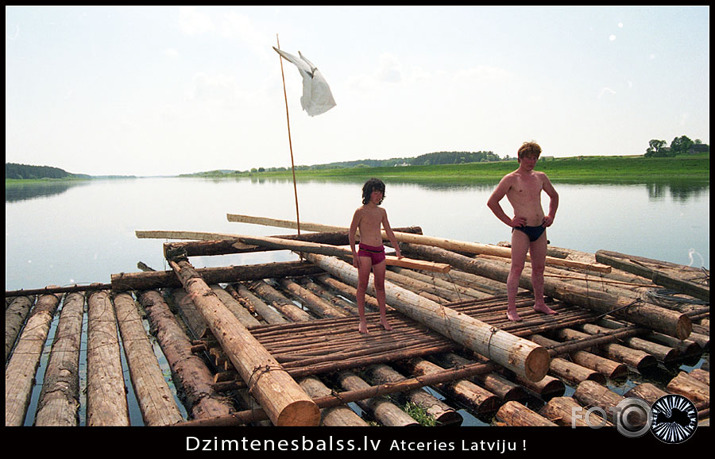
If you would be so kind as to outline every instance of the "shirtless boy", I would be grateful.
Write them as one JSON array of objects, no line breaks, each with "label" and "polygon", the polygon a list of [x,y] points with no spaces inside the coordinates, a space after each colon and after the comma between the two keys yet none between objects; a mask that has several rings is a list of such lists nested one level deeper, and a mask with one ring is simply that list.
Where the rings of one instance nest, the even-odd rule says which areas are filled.
[{"label": "shirtless boy", "polygon": [[[357,302],[360,319],[359,333],[368,333],[365,315],[365,296],[371,271],[373,272],[375,293],[379,306],[382,326],[387,330],[393,330],[386,319],[385,282],[386,265],[381,226],[385,231],[396,252],[397,258],[402,258],[401,252],[393,231],[390,227],[385,209],[379,206],[384,198],[385,185],[381,180],[372,178],[363,185],[363,205],[355,211],[349,230],[349,240],[353,256],[353,264],[358,270]],[[357,230],[360,235],[359,248],[356,252],[355,246]]]},{"label": "shirtless boy", "polygon": [[[516,296],[519,285],[519,279],[524,268],[527,252],[531,253],[532,283],[535,302],[533,307],[536,311],[548,314],[556,313],[544,303],[544,275],[547,246],[546,228],[552,225],[558,206],[559,196],[545,173],[533,170],[541,152],[540,146],[533,142],[525,142],[518,151],[519,169],[504,176],[488,200],[487,204],[497,218],[512,228],[511,255],[511,267],[507,282],[507,292],[508,302],[507,317],[514,322],[522,320],[516,310]],[[514,217],[510,219],[499,203],[505,195],[514,210]],[[545,216],[541,203],[541,194],[542,190],[550,197],[549,212]]]}]

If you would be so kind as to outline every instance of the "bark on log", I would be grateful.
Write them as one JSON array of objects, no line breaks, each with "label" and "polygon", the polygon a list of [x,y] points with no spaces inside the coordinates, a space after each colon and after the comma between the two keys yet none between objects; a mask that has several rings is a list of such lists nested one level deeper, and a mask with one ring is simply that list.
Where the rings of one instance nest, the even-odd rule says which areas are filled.
[{"label": "bark on log", "polygon": [[[460,252],[488,255],[510,258],[512,253],[510,248],[471,242],[459,241],[435,237],[430,237],[419,234],[412,234],[393,231],[398,242],[410,243],[427,245]],[[228,221],[292,228],[297,228],[296,223],[291,221],[249,216],[234,214],[227,214]],[[595,263],[582,263],[577,261],[567,260],[548,256],[545,263],[549,264],[574,268],[593,270],[601,272],[611,272],[611,266]],[[345,227],[307,223],[301,223],[301,228],[310,231],[348,231]],[[383,239],[388,239],[384,230]]]},{"label": "bark on log", "polygon": [[250,287],[253,291],[268,302],[283,315],[293,321],[298,321],[296,322],[312,320],[310,314],[298,307],[283,295],[264,281],[260,280],[251,284]]},{"label": "bark on log", "polygon": [[[325,408],[321,409],[321,425],[332,427],[366,427],[370,425],[350,408],[344,405]],[[317,378],[311,376],[300,381],[301,387],[314,399],[325,396],[331,395],[332,391]]]},{"label": "bark on log", "polygon": [[148,318],[168,362],[181,397],[188,408],[190,417],[194,419],[209,419],[228,415],[234,411],[232,406],[228,400],[216,393],[212,388],[213,379],[211,373],[201,358],[193,354],[191,350],[191,342],[167,304],[161,294],[156,291],[146,291],[141,293],[139,299],[148,312]]},{"label": "bark on log", "polygon": [[[390,284],[386,281],[386,296],[388,304],[406,315],[464,346],[473,350],[531,380],[537,381],[544,377],[548,369],[550,357],[544,348],[524,339],[516,337],[471,317],[442,306],[421,297],[413,292]],[[353,285],[357,285],[357,269],[345,262],[314,254],[307,254],[308,259],[325,270]]]},{"label": "bark on log", "polygon": [[[641,351],[632,349],[617,343],[607,343],[600,346],[606,358],[619,362],[622,362],[631,367],[641,371],[651,368],[657,365],[657,359],[648,353]],[[556,336],[561,339],[583,339],[593,335],[576,330],[567,328],[557,331]]]},{"label": "bark on log", "polygon": [[128,426],[130,422],[122,366],[115,311],[110,299],[108,291],[104,290],[89,294],[88,305],[87,393],[87,426]]},{"label": "bark on log", "polygon": [[509,426],[522,427],[555,427],[558,425],[549,420],[516,401],[509,401],[503,405],[496,413],[496,418]]},{"label": "bark on log", "polygon": [[245,326],[260,325],[260,322],[254,317],[237,301],[226,291],[218,285],[211,285],[212,290],[220,300],[239,321]]},{"label": "bark on log", "polygon": [[519,377],[516,378],[518,383],[519,383],[527,389],[538,395],[541,399],[545,400],[564,395],[566,389],[565,385],[561,380],[547,374],[542,380],[535,382]]},{"label": "bark on log", "polygon": [[[268,323],[288,323],[284,316],[275,310],[252,293],[246,286],[239,282],[231,286],[232,285],[227,286],[227,291],[245,301]],[[232,289],[235,293],[235,295],[233,294]]]},{"label": "bark on log", "polygon": [[40,362],[43,348],[48,335],[51,323],[59,303],[59,297],[51,294],[41,296],[34,307],[6,368],[5,398],[6,402],[6,426],[19,426],[23,424],[31,396],[35,375]]},{"label": "bark on log", "polygon": [[113,297],[124,350],[130,372],[131,379],[144,422],[148,426],[163,426],[175,424],[183,420],[181,413],[174,400],[173,394],[165,380],[152,346],[147,336],[133,297],[126,293],[121,293]]},{"label": "bark on log", "polygon": [[646,401],[651,405],[652,405],[660,398],[668,394],[666,391],[664,391],[651,383],[644,382],[637,385],[632,388],[623,395],[626,397],[636,397]]},{"label": "bark on log", "polygon": [[304,306],[312,311],[318,316],[326,318],[336,318],[349,316],[348,314],[334,307],[334,306],[303,287],[291,279],[281,278],[279,283],[282,287],[300,300]]},{"label": "bark on log", "polygon": [[281,426],[295,425],[316,426],[320,423],[320,410],[313,401],[250,333],[222,304],[194,268],[185,260],[169,262],[186,289],[191,296],[234,366],[248,386],[252,394],[268,414],[274,425]]},{"label": "bark on log", "polygon": [[[677,351],[671,348],[637,337],[626,337],[622,340],[627,346],[633,349],[642,351],[654,356],[659,361],[665,363],[671,363],[677,356]],[[602,333],[607,333],[613,329],[594,324],[585,324],[580,327],[588,333],[595,335]]]},{"label": "bark on log", "polygon": [[[630,298],[618,297],[601,292],[573,286],[567,283],[546,278],[544,284],[544,291],[546,295],[604,314],[609,313],[645,327],[682,339],[688,338],[692,330],[692,322],[687,316],[643,301],[635,301]],[[501,263],[491,260],[471,258],[441,249],[414,245],[408,245],[403,248],[404,253],[416,253],[424,258],[448,263],[456,268],[506,283],[510,269],[508,263]],[[530,268],[525,268],[520,279],[519,285],[532,291]]]},{"label": "bark on log", "polygon": [[709,406],[709,385],[706,384],[694,378],[684,371],[680,371],[677,376],[672,379],[665,388],[672,393],[683,395],[697,405]]},{"label": "bark on log", "polygon": [[[576,385],[585,380],[591,380],[603,384],[607,383],[604,375],[575,363],[559,357],[555,357],[551,359],[550,369],[550,373],[560,378],[573,385]],[[559,343],[539,335],[533,335],[529,338],[536,343],[546,347],[552,346]]]},{"label": "bark on log", "polygon": [[46,371],[35,418],[35,426],[77,426],[79,422],[79,409],[80,405],[79,384],[80,377],[79,370],[80,350],[85,297],[82,293],[74,292],[65,296]]},{"label": "bark on log", "polygon": [[15,343],[22,327],[25,322],[34,302],[34,297],[24,296],[16,296],[6,309],[5,330],[5,362],[9,360],[11,350]]},{"label": "bark on log", "polygon": [[602,411],[599,415],[604,413],[609,422],[614,423],[616,422],[614,417],[617,413],[616,407],[624,398],[624,397],[610,390],[606,387],[593,381],[583,381],[576,389],[573,396],[579,403],[588,408],[599,407]]}]

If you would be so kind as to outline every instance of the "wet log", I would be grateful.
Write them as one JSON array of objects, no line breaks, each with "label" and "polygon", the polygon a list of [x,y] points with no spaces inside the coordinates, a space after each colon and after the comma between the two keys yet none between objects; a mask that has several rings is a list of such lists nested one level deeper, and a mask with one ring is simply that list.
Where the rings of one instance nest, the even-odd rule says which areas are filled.
[{"label": "wet log", "polygon": [[77,426],[79,422],[79,412],[80,402],[79,385],[80,375],[79,371],[80,351],[85,298],[83,294],[75,292],[65,296],[46,371],[35,418],[35,426]]},{"label": "wet log", "polygon": [[[421,407],[431,417],[436,421],[437,425],[460,425],[463,419],[461,415],[455,410],[423,389],[414,389],[400,394],[401,399]],[[376,364],[367,368],[366,372],[372,384],[383,384],[396,382],[409,379],[387,365],[383,364]]]},{"label": "wet log", "polygon": [[[531,380],[537,381],[544,377],[548,369],[550,357],[544,348],[524,339],[500,330],[481,321],[430,301],[410,291],[386,282],[385,286],[387,303],[404,314],[438,332],[444,336],[494,361]],[[334,275],[355,286],[358,284],[357,269],[342,261],[315,254],[307,254],[307,259]]]},{"label": "wet log", "polygon": [[[369,424],[350,408],[344,405],[334,406],[321,409],[321,425],[332,427],[360,427],[369,426]],[[312,376],[303,379],[299,382],[302,388],[314,399],[332,394],[331,389],[326,386],[317,378]]]},{"label": "wet log", "polygon": [[206,320],[213,333],[230,359],[234,367],[248,386],[251,393],[267,413],[274,425],[281,426],[295,425],[304,426],[317,426],[320,421],[320,410],[313,401],[238,320],[223,305],[188,261],[180,260],[169,262],[199,310]]},{"label": "wet log", "polygon": [[158,361],[147,335],[133,297],[126,293],[120,293],[113,298],[124,350],[130,372],[131,379],[145,425],[150,426],[163,426],[175,424],[183,420],[179,407],[175,403],[173,395],[164,377]]},{"label": "wet log", "polygon": [[[595,253],[597,261],[613,266],[619,269],[633,273],[652,280],[655,284],[687,294],[699,299],[709,301],[709,287],[692,281],[692,280],[683,277],[679,278],[666,271],[666,269],[682,272],[687,267],[666,262],[647,258],[629,255],[610,251],[600,250]],[[701,274],[697,269],[689,268],[696,273]]]},{"label": "wet log", "polygon": [[[441,391],[472,408],[479,414],[493,413],[497,408],[500,402],[499,398],[487,390],[465,379],[462,379],[435,386]],[[409,373],[417,375],[427,375],[437,373],[445,370],[442,367],[426,360],[419,358],[415,358],[399,363],[400,366],[405,368]]]},{"label": "wet log", "polygon": [[6,338],[5,341],[5,362],[9,360],[10,353],[25,322],[34,302],[34,297],[24,296],[18,296],[13,298],[11,304],[6,308],[5,331]]},{"label": "wet log", "polygon": [[[606,384],[606,379],[604,375],[588,368],[582,366],[578,364],[559,357],[553,357],[550,366],[550,373],[560,378],[573,385],[576,385],[581,382],[587,380],[595,381],[602,384]],[[539,335],[533,335],[529,338],[536,343],[548,348],[559,343]]]},{"label": "wet log", "polygon": [[496,414],[496,418],[508,426],[519,427],[555,427],[558,425],[553,422],[531,410],[519,402],[513,401],[509,401],[500,407]]},{"label": "wet log", "polygon": [[[643,351],[632,349],[617,343],[607,343],[599,346],[602,350],[606,358],[619,362],[623,362],[627,365],[640,371],[657,366],[657,359],[653,356]],[[583,339],[593,335],[576,330],[567,328],[556,331],[556,336],[561,339],[569,340],[574,339]]]},{"label": "wet log", "polygon": [[49,333],[51,323],[59,303],[59,296],[50,294],[40,296],[27,321],[5,370],[6,376],[5,390],[6,410],[6,426],[21,426],[24,421],[30,400],[36,372],[39,366],[44,345]]},{"label": "wet log", "polygon": [[268,323],[288,323],[284,316],[264,302],[250,291],[246,286],[241,283],[235,283],[237,284],[227,286],[227,291],[235,297],[238,296],[239,300],[246,301],[256,312],[261,317]]},{"label": "wet log", "polygon": [[[687,315],[679,313],[642,301],[635,300],[575,286],[557,280],[546,278],[544,284],[544,291],[546,295],[603,314],[611,314],[625,319],[636,324],[682,339],[688,338],[692,330],[692,323]],[[471,258],[452,252],[437,248],[431,248],[410,244],[402,248],[404,253],[415,253],[424,258],[448,263],[455,268],[500,281],[506,283],[510,269],[509,264],[481,258]],[[519,285],[532,291],[531,280],[531,269],[527,267],[522,274]]]},{"label": "wet log", "polygon": [[585,409],[571,397],[555,397],[550,400],[537,412],[542,416],[558,425],[566,427],[582,427],[597,428],[603,426],[610,425],[610,423],[599,416]]},{"label": "wet log", "polygon": [[[481,386],[504,401],[519,400],[526,398],[526,393],[523,387],[510,381],[497,373],[492,373],[475,375],[473,379],[478,381]],[[458,367],[477,363],[473,361],[453,353],[445,353],[431,356],[439,365],[446,367]]]},{"label": "wet log", "polygon": [[[639,337],[627,337],[622,340],[627,346],[633,349],[642,351],[654,356],[659,361],[665,363],[669,363],[675,360],[678,355],[675,349],[661,345]],[[594,324],[585,324],[580,326],[581,329],[593,335],[610,332],[609,331],[613,329]]]},{"label": "wet log", "polygon": [[667,385],[666,388],[671,393],[683,395],[696,405],[705,406],[709,406],[709,385],[704,383],[693,377],[684,371],[680,371],[677,376],[672,379]]},{"label": "wet log", "polygon": [[[253,280],[276,277],[311,275],[321,273],[320,269],[311,264],[300,261],[292,261],[288,262],[272,263],[210,268],[200,268],[196,270],[203,278],[208,285]],[[111,274],[111,289],[115,292],[131,290],[146,290],[166,288],[181,288],[182,285],[171,270],[161,271]]]},{"label": "wet log", "polygon": [[293,321],[299,322],[311,320],[311,315],[294,304],[287,298],[264,281],[260,280],[251,284],[250,287],[254,292],[268,302],[283,315]]},{"label": "wet log", "polygon": [[117,327],[117,320],[108,290],[90,293],[88,300],[88,333],[87,356],[87,426],[126,426],[130,424]]},{"label": "wet log", "polygon": [[[356,401],[358,405],[372,416],[383,425],[388,426],[397,426],[401,427],[408,426],[418,426],[419,423],[396,405],[383,397],[373,397],[363,400]],[[369,384],[350,371],[343,371],[338,375],[337,379],[340,385],[345,389],[350,391],[355,390],[364,390],[370,388]]]},{"label": "wet log", "polygon": [[[454,251],[511,258],[511,248],[470,242],[458,241],[435,237],[430,237],[419,234],[413,234],[393,231],[398,242],[411,243],[432,246]],[[227,214],[228,221],[258,224],[268,226],[277,226],[289,228],[297,228],[296,223],[291,221],[234,214]],[[611,266],[595,263],[586,263],[547,256],[546,264],[605,272],[610,272]],[[301,228],[310,231],[346,231],[349,229],[344,227],[301,222]],[[383,239],[388,240],[387,234],[383,231]]]},{"label": "wet log", "polygon": [[191,419],[209,419],[228,415],[233,412],[233,407],[227,399],[214,391],[212,386],[213,377],[203,360],[191,351],[191,342],[160,293],[154,290],[142,292],[138,298],[147,311],[150,324],[155,333],[170,367],[179,392],[189,412]]}]

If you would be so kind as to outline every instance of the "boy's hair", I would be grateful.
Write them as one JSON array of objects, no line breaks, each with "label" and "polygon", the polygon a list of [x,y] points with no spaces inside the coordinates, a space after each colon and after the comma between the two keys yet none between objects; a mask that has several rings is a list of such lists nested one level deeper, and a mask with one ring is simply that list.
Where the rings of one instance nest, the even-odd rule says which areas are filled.
[{"label": "boy's hair", "polygon": [[[367,205],[370,200],[370,197],[373,191],[381,191],[383,194],[383,200],[385,196],[385,184],[379,179],[375,178],[371,178],[363,185],[362,192],[362,203]],[[379,204],[382,202],[382,200],[378,203]]]},{"label": "boy's hair", "polygon": [[537,143],[532,141],[533,142],[524,142],[522,146],[518,149],[518,158],[519,160],[528,155],[530,156],[534,156],[538,159],[541,153],[541,147]]}]

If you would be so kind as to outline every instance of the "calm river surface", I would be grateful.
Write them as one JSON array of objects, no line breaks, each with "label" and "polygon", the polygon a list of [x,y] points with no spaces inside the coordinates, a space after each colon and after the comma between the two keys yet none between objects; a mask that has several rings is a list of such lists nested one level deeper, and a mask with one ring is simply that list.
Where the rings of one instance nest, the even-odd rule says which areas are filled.
[{"label": "calm river surface", "polygon": [[[135,230],[187,230],[253,235],[287,234],[295,231],[227,221],[227,213],[295,220],[295,202],[292,182],[283,180],[216,180],[185,178],[140,178],[113,180],[96,180],[74,185],[60,184],[6,187],[6,290],[40,288],[49,285],[69,285],[95,282],[108,283],[114,273],[138,271],[137,262],[141,261],[156,269],[168,269],[162,255],[163,240],[136,238]],[[605,249],[709,269],[709,184],[576,184],[555,182],[561,198],[555,224],[547,232],[553,246],[592,252]],[[485,204],[496,183],[453,185],[421,183],[395,183],[387,179],[385,206],[392,226],[421,226],[426,235],[485,243],[496,243],[510,239],[509,228],[495,218]],[[348,226],[354,210],[360,205],[362,182],[298,181],[300,221]],[[191,258],[195,267],[216,266],[296,259],[291,253],[275,253]],[[549,206],[544,194],[544,209]]]}]

